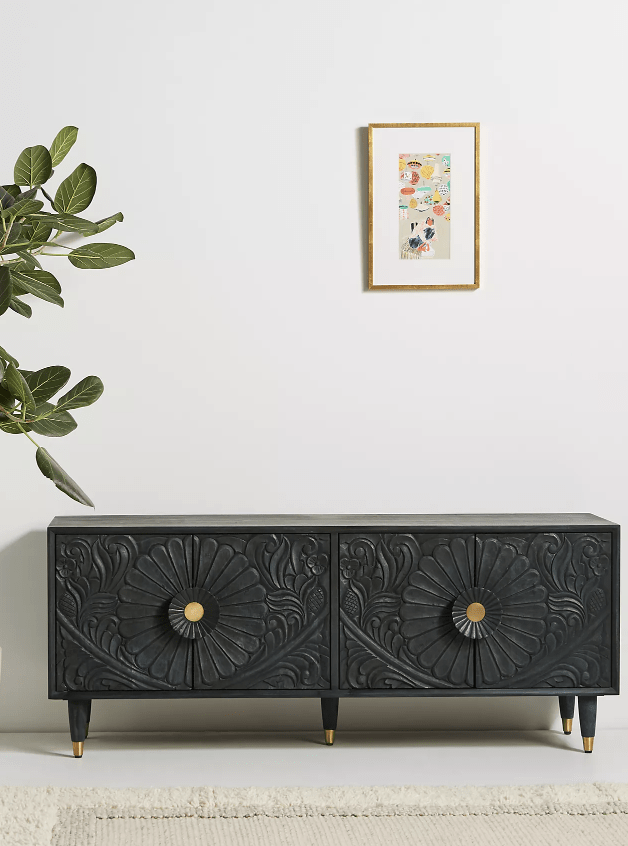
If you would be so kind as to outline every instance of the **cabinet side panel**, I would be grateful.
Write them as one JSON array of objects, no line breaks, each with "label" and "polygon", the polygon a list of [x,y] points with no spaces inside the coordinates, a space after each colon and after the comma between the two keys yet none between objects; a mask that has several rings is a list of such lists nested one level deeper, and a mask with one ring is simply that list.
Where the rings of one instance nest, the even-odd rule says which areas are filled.
[{"label": "cabinet side panel", "polygon": [[472,587],[474,570],[474,535],[397,533],[367,533],[340,535],[340,688],[345,689],[466,688],[474,685],[473,641],[461,634],[453,621],[453,607],[456,600]]},{"label": "cabinet side panel", "polygon": [[621,595],[620,574],[620,547],[621,531],[618,526],[612,533],[613,552],[612,553],[612,583],[611,587],[612,593],[612,628],[611,632],[612,646],[612,686],[619,694],[620,686],[620,646],[621,640],[620,617],[620,599]]},{"label": "cabinet side panel", "polygon": [[496,598],[500,608],[500,621],[489,635],[477,641],[476,666],[476,684],[483,688],[609,688],[612,684],[612,565],[612,538],[609,532],[544,532],[516,535],[478,535],[477,584]]},{"label": "cabinet side panel", "polygon": [[56,552],[55,533],[48,527],[47,536],[47,591],[48,613],[48,689],[49,697],[54,697],[57,693],[56,660],[56,596],[55,573],[55,558]]}]

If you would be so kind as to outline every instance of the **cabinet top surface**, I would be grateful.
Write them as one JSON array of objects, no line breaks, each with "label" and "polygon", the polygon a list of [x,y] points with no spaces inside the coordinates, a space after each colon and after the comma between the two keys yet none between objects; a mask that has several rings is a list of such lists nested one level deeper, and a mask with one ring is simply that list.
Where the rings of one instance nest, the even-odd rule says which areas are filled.
[{"label": "cabinet top surface", "polygon": [[331,529],[342,528],[465,529],[512,529],[521,528],[576,529],[580,527],[616,527],[618,524],[588,513],[517,513],[513,514],[431,514],[303,515],[128,515],[115,515],[60,517],[54,518],[49,527],[53,529],[101,529],[114,530],[153,529],[157,530],[222,529],[326,528]]}]

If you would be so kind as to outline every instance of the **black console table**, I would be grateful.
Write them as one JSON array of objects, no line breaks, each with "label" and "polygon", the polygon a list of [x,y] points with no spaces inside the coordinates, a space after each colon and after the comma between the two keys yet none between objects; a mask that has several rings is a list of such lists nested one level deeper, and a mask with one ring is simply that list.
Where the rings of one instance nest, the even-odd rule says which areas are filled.
[{"label": "black console table", "polygon": [[225,697],[320,697],[326,742],[333,744],[339,698],[367,696],[558,696],[565,734],[571,732],[576,696],[585,752],[592,752],[598,696],[619,693],[619,525],[589,514],[511,514],[503,515],[231,516],[107,517],[56,518],[49,526],[49,698],[67,700],[74,755],[82,756],[93,699]]}]

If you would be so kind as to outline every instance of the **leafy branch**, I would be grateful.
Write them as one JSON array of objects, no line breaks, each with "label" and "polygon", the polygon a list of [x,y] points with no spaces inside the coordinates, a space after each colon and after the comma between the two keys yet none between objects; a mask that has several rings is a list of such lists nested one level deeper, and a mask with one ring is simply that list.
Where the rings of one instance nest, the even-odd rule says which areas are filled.
[{"label": "leafy branch", "polygon": [[[0,316],[11,310],[28,319],[32,314],[32,306],[22,298],[32,296],[63,308],[61,286],[54,275],[42,267],[38,256],[67,258],[75,267],[82,269],[104,269],[120,265],[135,258],[132,250],[116,244],[92,242],[73,248],[58,240],[66,233],[88,237],[102,233],[124,219],[121,211],[94,222],[79,216],[92,203],[98,179],[93,168],[83,162],[59,184],[53,199],[43,186],[54,174],[54,170],[65,158],[77,139],[78,129],[68,125],[58,133],[49,149],[41,145],[25,148],[14,166],[14,183],[0,186]],[[8,434],[23,435],[36,446],[36,461],[40,471],[64,493],[81,504],[93,506],[92,501],[49,454],[33,437],[31,433],[47,437],[63,437],[76,429],[77,423],[70,411],[90,405],[100,397],[105,386],[97,376],[87,376],[53,403],[52,398],[67,385],[71,374],[67,367],[56,365],[33,371],[21,369],[18,360],[0,346],[0,429]],[[47,201],[51,211],[43,209]]]}]

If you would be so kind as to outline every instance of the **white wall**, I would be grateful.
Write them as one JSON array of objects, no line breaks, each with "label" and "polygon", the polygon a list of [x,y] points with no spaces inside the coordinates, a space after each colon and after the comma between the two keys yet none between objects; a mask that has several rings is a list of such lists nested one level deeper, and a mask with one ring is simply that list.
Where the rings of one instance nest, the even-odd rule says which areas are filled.
[{"label": "white wall", "polygon": [[[50,142],[61,125],[79,125],[79,141],[59,175],[85,160],[96,167],[101,182],[92,211],[99,217],[122,209],[127,220],[106,234],[137,251],[137,261],[103,273],[77,271],[58,258],[48,264],[61,279],[67,304],[63,311],[37,301],[30,323],[11,313],[2,318],[0,341],[31,369],[54,363],[70,365],[77,379],[92,372],[103,378],[107,391],[95,407],[78,412],[79,430],[65,440],[49,441],[50,451],[93,497],[99,513],[588,511],[626,522],[626,204],[624,55],[627,5],[616,0],[587,2],[458,0],[433,5],[363,0],[181,2],[34,3],[29,4],[27,27],[20,4],[6,4],[2,12],[3,67],[13,76],[2,84],[2,181],[10,181],[13,161],[25,145]],[[467,292],[366,292],[366,124],[396,122],[482,122],[481,289]],[[65,705],[46,699],[45,528],[52,516],[82,511],[39,475],[30,443],[3,435],[0,546],[0,638],[4,662],[0,692],[0,730],[65,729]],[[316,702],[97,703],[93,728],[319,727]],[[556,718],[554,700],[397,702],[342,702],[341,726],[546,726]],[[608,698],[600,706],[600,726],[628,726],[627,700]]]}]

